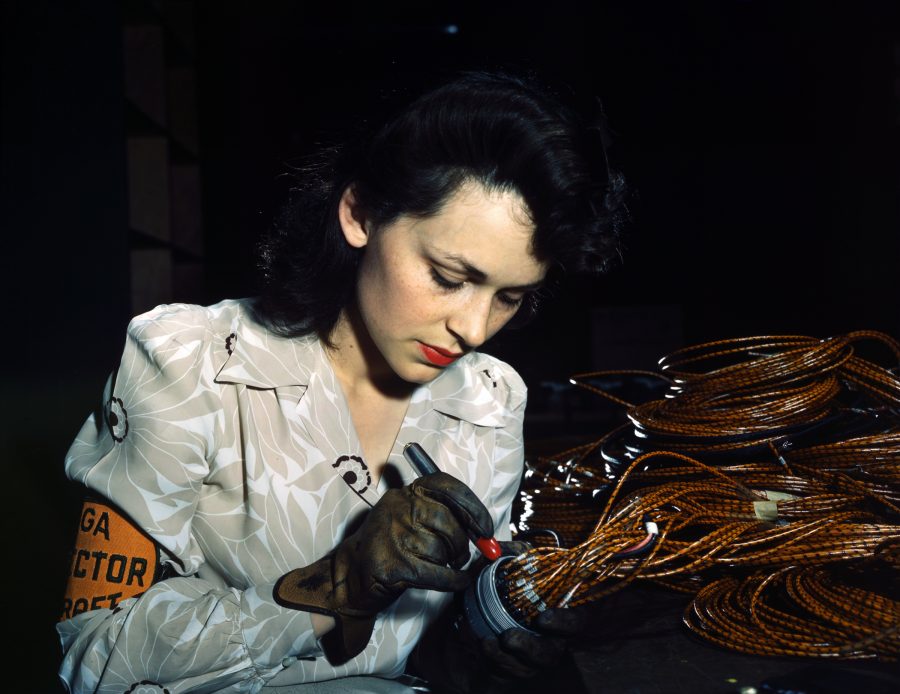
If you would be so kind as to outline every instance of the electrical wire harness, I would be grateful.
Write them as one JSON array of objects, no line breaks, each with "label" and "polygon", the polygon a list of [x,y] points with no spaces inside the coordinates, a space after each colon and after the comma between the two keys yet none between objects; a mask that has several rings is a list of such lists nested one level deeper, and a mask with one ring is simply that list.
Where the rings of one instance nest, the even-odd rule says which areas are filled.
[{"label": "electrical wire harness", "polygon": [[[519,502],[518,538],[529,537],[537,547],[505,563],[497,573],[497,583],[506,611],[524,626],[546,608],[585,605],[641,580],[693,595],[683,620],[691,630],[719,646],[758,655],[896,659],[900,654],[900,385],[896,367],[883,367],[856,354],[863,340],[900,360],[900,343],[883,333],[863,331],[822,340],[798,336],[740,338],[684,348],[660,360],[660,372],[595,372],[573,376],[572,383],[622,405],[629,421],[595,441],[530,463]],[[667,390],[661,398],[634,405],[608,392],[602,379],[629,373],[653,374]]]}]

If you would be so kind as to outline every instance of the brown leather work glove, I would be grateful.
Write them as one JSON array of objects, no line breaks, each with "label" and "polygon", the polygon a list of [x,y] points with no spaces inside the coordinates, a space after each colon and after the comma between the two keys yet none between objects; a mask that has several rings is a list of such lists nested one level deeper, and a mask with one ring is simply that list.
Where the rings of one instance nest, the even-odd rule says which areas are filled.
[{"label": "brown leather work glove", "polygon": [[547,609],[535,619],[530,627],[540,635],[533,634],[523,629],[508,629],[495,638],[484,639],[479,643],[480,650],[484,657],[491,662],[493,672],[502,679],[521,679],[533,677],[543,670],[555,667],[561,662],[568,649],[568,640],[581,635],[586,629],[586,613],[576,608]]},{"label": "brown leather work glove", "polygon": [[339,544],[332,553],[309,566],[291,571],[279,579],[273,591],[276,601],[287,607],[333,616],[337,622],[335,628],[323,637],[322,642],[330,661],[335,664],[346,662],[364,649],[371,635],[376,616],[408,588],[420,588],[450,592],[464,590],[471,576],[460,568],[469,560],[469,534],[479,537],[493,537],[493,522],[487,510],[471,489],[449,474],[438,472],[418,479],[408,486],[387,492],[371,510],[358,530]]}]

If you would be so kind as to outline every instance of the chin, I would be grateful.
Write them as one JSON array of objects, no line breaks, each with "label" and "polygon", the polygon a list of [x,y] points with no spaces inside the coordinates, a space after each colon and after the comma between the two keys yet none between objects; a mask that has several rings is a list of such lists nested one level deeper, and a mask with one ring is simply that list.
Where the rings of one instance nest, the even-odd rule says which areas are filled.
[{"label": "chin", "polygon": [[406,382],[419,385],[423,385],[432,381],[440,375],[444,369],[423,364],[419,364],[408,368],[400,370],[395,370],[395,372],[400,379]]}]

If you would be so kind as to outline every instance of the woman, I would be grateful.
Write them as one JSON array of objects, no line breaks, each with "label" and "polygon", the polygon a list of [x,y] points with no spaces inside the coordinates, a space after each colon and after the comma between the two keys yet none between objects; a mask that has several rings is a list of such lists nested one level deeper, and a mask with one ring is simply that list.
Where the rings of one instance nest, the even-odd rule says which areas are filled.
[{"label": "woman", "polygon": [[[608,173],[599,141],[559,104],[529,82],[503,75],[473,72],[422,96],[358,143],[333,152],[327,163],[311,171],[263,248],[267,290],[257,300],[225,301],[210,307],[165,305],[132,320],[120,369],[108,382],[103,410],[88,419],[67,456],[67,474],[100,497],[81,530],[87,544],[75,552],[67,608],[59,629],[66,653],[60,674],[73,691],[240,691],[343,679],[349,691],[377,690],[360,676],[398,677],[424,629],[468,582],[469,537],[509,538],[510,506],[521,477],[525,385],[510,366],[475,350],[505,325],[534,311],[534,294],[558,273],[602,268],[615,253],[621,179]],[[512,673],[530,672],[557,652],[518,629],[471,650]],[[418,441],[443,471],[418,479],[401,452],[407,442]],[[566,631],[569,615],[550,612],[541,626]],[[97,596],[96,580],[124,590]],[[106,513],[106,532],[96,530]]]}]

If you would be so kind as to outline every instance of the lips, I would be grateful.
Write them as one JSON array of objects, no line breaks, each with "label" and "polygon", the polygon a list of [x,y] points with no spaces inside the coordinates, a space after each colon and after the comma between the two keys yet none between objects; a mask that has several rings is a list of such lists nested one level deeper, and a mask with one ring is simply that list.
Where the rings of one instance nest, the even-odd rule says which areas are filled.
[{"label": "lips", "polygon": [[423,355],[431,364],[442,367],[448,366],[464,354],[460,352],[452,352],[439,347],[430,345],[423,343],[419,343],[419,348]]}]

